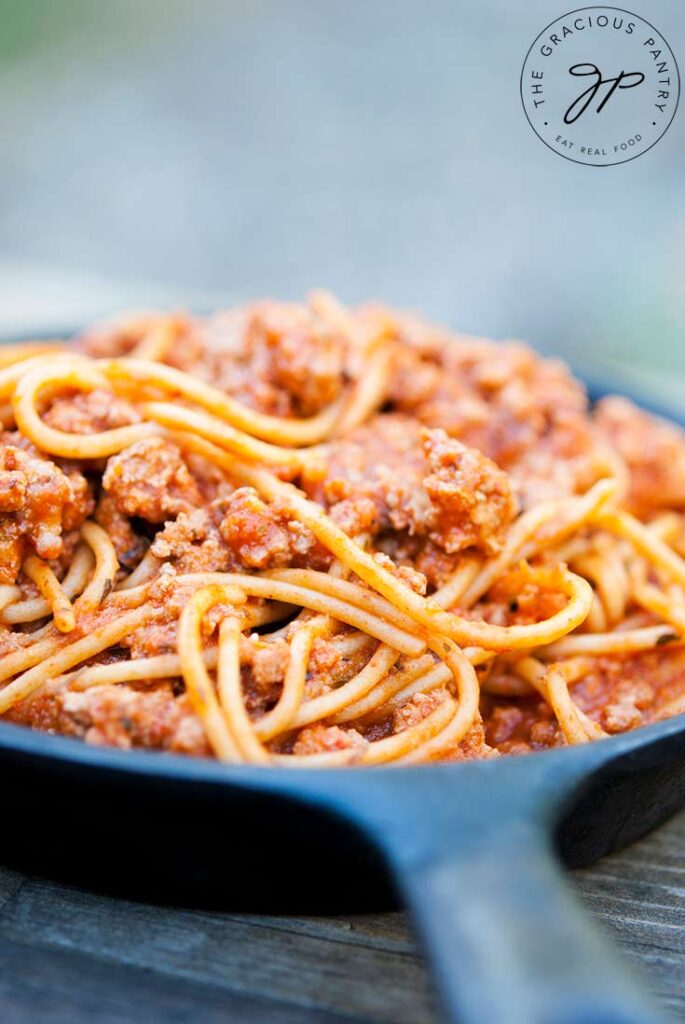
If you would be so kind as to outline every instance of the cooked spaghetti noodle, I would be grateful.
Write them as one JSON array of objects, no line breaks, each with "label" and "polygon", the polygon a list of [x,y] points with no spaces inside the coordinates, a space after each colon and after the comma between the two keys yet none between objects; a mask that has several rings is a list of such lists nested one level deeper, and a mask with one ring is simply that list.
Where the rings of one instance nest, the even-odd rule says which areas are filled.
[{"label": "cooked spaghetti noodle", "polygon": [[523,345],[460,337],[378,306],[350,310],[323,292],[302,306],[264,302],[202,320],[162,315],[135,316],[90,332],[60,350],[53,342],[5,347],[0,354],[0,715],[10,721],[120,747],[144,747],[261,765],[332,766],[455,760],[585,743],[685,710],[685,434],[616,398],[592,407],[563,365],[537,357]]}]

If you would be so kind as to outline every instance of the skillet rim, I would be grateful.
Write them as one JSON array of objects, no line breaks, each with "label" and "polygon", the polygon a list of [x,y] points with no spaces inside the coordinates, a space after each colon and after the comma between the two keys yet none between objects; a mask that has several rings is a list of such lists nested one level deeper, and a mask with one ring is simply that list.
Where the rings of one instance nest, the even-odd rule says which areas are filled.
[{"label": "skillet rim", "polygon": [[[685,742],[685,713],[668,719],[583,745],[551,749],[490,760],[474,760],[413,765],[342,766],[330,768],[294,768],[247,764],[225,764],[214,759],[141,749],[128,749],[91,745],[78,738],[48,733],[7,722],[0,722],[0,752],[26,754],[32,759],[71,765],[79,769],[94,768],[113,772],[120,776],[133,775],[150,779],[239,786],[266,792],[276,789],[297,791],[301,783],[331,779],[347,782],[351,779],[385,776],[474,774],[478,772],[495,772],[502,777],[506,764],[529,765],[532,774],[538,765],[538,774],[555,776],[554,765],[565,775],[564,769],[589,774],[619,759],[656,746],[661,741],[681,737]],[[331,786],[330,795],[334,797],[336,786]],[[327,788],[315,786],[320,793]]]}]

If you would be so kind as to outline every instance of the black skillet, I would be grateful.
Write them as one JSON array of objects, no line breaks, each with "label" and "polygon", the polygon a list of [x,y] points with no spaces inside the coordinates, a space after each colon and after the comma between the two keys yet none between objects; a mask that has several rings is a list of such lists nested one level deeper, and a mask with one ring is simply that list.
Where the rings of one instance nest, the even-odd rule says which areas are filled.
[{"label": "black skillet", "polygon": [[656,1024],[664,1018],[584,914],[560,867],[585,865],[643,836],[685,804],[685,716],[596,743],[522,757],[446,765],[313,771],[221,765],[213,761],[91,747],[77,741],[0,723],[0,773],[3,780],[3,863],[133,898],[257,911],[314,913],[379,909],[399,900],[409,907],[441,999],[445,1020],[461,1024]]}]

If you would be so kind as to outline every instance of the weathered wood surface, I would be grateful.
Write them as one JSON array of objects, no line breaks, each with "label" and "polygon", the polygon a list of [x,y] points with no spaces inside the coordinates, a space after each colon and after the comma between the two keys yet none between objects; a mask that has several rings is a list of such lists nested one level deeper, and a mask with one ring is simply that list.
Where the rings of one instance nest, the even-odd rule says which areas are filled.
[{"label": "weathered wood surface", "polygon": [[[396,1024],[432,1024],[436,1019],[422,962],[400,913],[334,918],[273,918],[154,907],[101,897],[0,868],[0,1021],[4,1024],[176,1024],[334,1024],[342,1021]],[[575,881],[587,906],[648,980],[676,1020],[685,1019],[685,817],[684,813],[656,833],[625,852],[575,874]]]}]

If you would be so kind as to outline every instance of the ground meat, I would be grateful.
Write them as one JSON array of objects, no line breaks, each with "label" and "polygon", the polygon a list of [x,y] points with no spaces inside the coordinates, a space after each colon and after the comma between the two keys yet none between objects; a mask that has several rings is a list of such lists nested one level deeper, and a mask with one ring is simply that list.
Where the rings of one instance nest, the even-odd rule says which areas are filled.
[{"label": "ground meat", "polygon": [[90,329],[75,339],[75,348],[95,358],[115,358],[131,355],[140,355],[139,346],[159,328],[171,330],[171,347],[182,349],[192,346],[192,340],[196,333],[194,322],[186,316],[176,314],[169,316],[156,313],[139,313],[134,315],[128,314]]},{"label": "ground meat", "polygon": [[609,732],[618,732],[661,719],[665,708],[680,701],[685,693],[685,648],[665,646],[659,649],[631,655],[593,659],[591,671],[572,687],[574,700]]},{"label": "ground meat", "polygon": [[292,749],[293,755],[306,756],[315,754],[356,748],[362,750],[367,744],[363,736],[355,729],[336,726],[327,726],[320,723],[300,729]]},{"label": "ground meat", "polygon": [[491,623],[505,626],[518,625],[526,625],[548,619],[558,612],[566,605],[567,601],[563,594],[563,577],[559,566],[551,566],[544,569],[533,569],[527,563],[523,562],[509,571],[498,580],[489,591],[487,599],[479,603],[473,613]]},{"label": "ground meat", "polygon": [[312,565],[312,553],[317,545],[313,534],[298,521],[288,517],[285,511],[274,505],[265,504],[254,489],[245,487],[237,490],[222,503],[224,514],[219,525],[219,533],[230,551],[235,565],[254,570],[260,570],[291,565],[295,563]]},{"label": "ground meat", "polygon": [[109,459],[102,480],[103,488],[111,497],[117,509],[126,516],[138,516],[151,522],[163,522],[200,505],[202,500],[197,486],[178,448],[168,440],[156,437],[151,437],[140,440]]},{"label": "ground meat", "polygon": [[89,486],[82,474],[68,465],[61,468],[15,434],[4,434],[0,446],[0,583],[14,583],[29,545],[43,559],[57,559],[62,554],[62,531],[74,530],[81,524],[92,510],[92,499]]},{"label": "ground meat", "polygon": [[416,421],[404,416],[378,415],[367,425],[330,444],[325,477],[316,465],[303,473],[303,486],[315,498],[331,508],[331,514],[339,523],[377,533],[391,531],[424,537],[451,556],[472,545],[491,553],[499,548],[505,528],[516,511],[506,475],[487,457],[452,440],[441,430],[424,430]]},{"label": "ground meat", "polygon": [[251,665],[253,678],[256,686],[267,689],[275,683],[283,681],[289,658],[289,648],[287,643],[283,640],[260,641],[256,636],[251,639],[253,647],[252,657],[246,662]]},{"label": "ground meat", "polygon": [[[409,418],[395,415],[383,415],[376,417],[344,438],[329,443],[325,467],[315,463],[303,471],[302,484],[311,497],[330,508],[333,514],[338,503],[345,502],[344,514],[350,517],[352,505],[361,504],[360,519],[376,532],[388,530],[426,533],[426,522],[431,512],[429,498],[421,484],[426,471],[426,463],[421,444],[421,426]],[[369,500],[374,504],[375,516],[370,515]]]},{"label": "ground meat", "polygon": [[[398,733],[417,725],[431,714],[447,699],[448,693],[444,688],[439,688],[426,693],[417,693],[409,701],[393,713],[391,733]],[[486,742],[483,723],[479,714],[472,726],[462,740],[452,745],[441,747],[437,756],[440,761],[458,761],[473,758],[488,758],[496,755],[496,751]]]},{"label": "ground meat", "polygon": [[424,479],[423,484],[432,504],[437,508],[435,528],[430,535],[431,540],[450,554],[475,545],[487,554],[494,554],[500,548],[505,529],[515,516],[516,508],[508,478],[491,460],[474,449],[467,448],[458,441],[449,438],[443,430],[425,431],[423,444],[431,474]]},{"label": "ground meat", "polygon": [[448,698],[447,690],[440,688],[427,693],[415,693],[410,700],[393,713],[392,720],[392,733],[400,733],[419,724],[439,707]]},{"label": "ground meat", "polygon": [[470,729],[456,747],[451,750],[447,747],[440,755],[440,759],[459,761],[474,759],[481,759],[497,757],[499,752],[487,742],[484,725],[481,715],[478,714]]},{"label": "ground meat", "polygon": [[[285,416],[310,416],[326,407],[341,394],[345,378],[346,339],[324,324],[309,306],[263,301],[201,320],[179,320],[175,341],[163,357],[164,361],[220,388],[247,405],[268,413]],[[136,332],[116,323],[83,337],[80,343],[87,353],[97,356],[128,354],[143,336],[146,323],[143,317]]]},{"label": "ground meat", "polygon": [[560,730],[558,724],[555,720],[542,720],[535,721],[530,728],[530,741],[533,749],[539,749],[557,745],[560,739]]},{"label": "ground meat", "polygon": [[321,694],[340,684],[354,674],[354,667],[345,661],[337,644],[326,639],[318,638],[313,642],[308,664],[308,670],[306,684],[306,695],[308,699]]},{"label": "ground meat", "polygon": [[95,512],[95,520],[106,531],[112,542],[119,562],[124,568],[132,569],[139,563],[148,547],[148,542],[144,537],[136,533],[129,518],[120,511],[112,497],[107,494],[103,494],[98,502]]},{"label": "ground meat", "polygon": [[4,513],[18,511],[23,508],[26,503],[28,484],[27,476],[19,470],[0,470],[0,512]]},{"label": "ground meat", "polygon": [[169,685],[158,685],[149,691],[109,685],[77,692],[58,687],[46,687],[30,700],[14,707],[6,716],[8,720],[43,730],[60,732],[80,737],[93,744],[125,748],[142,747],[206,757],[210,752],[200,720],[195,716],[187,696],[175,697]]},{"label": "ground meat", "polygon": [[19,573],[24,556],[25,546],[25,538],[16,519],[10,516],[2,515],[0,519],[0,584],[11,584],[15,582]]},{"label": "ground meat", "polygon": [[431,589],[438,588],[448,581],[452,575],[458,562],[458,556],[450,555],[425,537],[413,536],[406,534],[387,532],[378,536],[376,543],[381,551],[398,567],[408,567],[420,573]]},{"label": "ground meat", "polygon": [[224,471],[200,456],[187,451],[184,456],[187,465],[200,491],[203,504],[208,504],[220,498],[226,498],[235,490],[234,486],[226,477]]},{"label": "ground meat", "polygon": [[390,400],[393,408],[416,417],[425,425],[444,428],[449,435],[486,454],[512,476],[516,494],[525,506],[545,499],[583,490],[596,478],[601,446],[589,421],[585,391],[559,360],[543,360],[521,342],[496,342],[456,335],[426,324],[416,318],[404,317],[398,321],[398,340],[402,343],[390,387]]},{"label": "ground meat", "polygon": [[624,398],[610,396],[598,403],[595,412],[595,421],[602,434],[624,459],[630,472],[631,484],[629,499],[633,511],[640,517],[647,518],[661,509],[685,507],[685,432],[677,426],[646,413]]},{"label": "ground meat", "polygon": [[564,739],[550,708],[545,702],[535,697],[517,699],[514,704],[503,699],[484,696],[481,700],[481,709],[485,730],[485,738],[488,745],[502,754],[516,754],[563,745]]},{"label": "ground meat", "polygon": [[[208,320],[202,328],[199,352],[190,370],[236,397],[246,404],[272,414],[291,416],[310,416],[321,410],[337,398],[342,389],[345,346],[344,340],[331,334],[307,307],[271,302],[260,302],[233,313],[222,314]],[[178,361],[179,350],[175,351],[173,361]]]},{"label": "ground meat", "polygon": [[[405,314],[369,307],[349,313],[354,330],[365,336],[382,334],[394,342],[396,355],[386,397],[389,409],[408,414],[430,427],[442,427],[451,436],[483,452],[512,474],[516,494],[525,504],[582,490],[596,479],[601,446],[589,418],[584,390],[559,361],[542,359],[520,342],[494,342],[452,334]],[[356,349],[344,332],[323,320],[308,306],[263,301],[201,320],[179,321],[176,337],[163,360],[217,386],[247,405],[278,416],[310,416],[331,404],[342,392],[349,366],[363,374]],[[146,319],[132,329],[117,324],[81,339],[84,349],[92,355],[119,355],[130,351],[143,335]]]},{"label": "ground meat", "polygon": [[505,705],[495,705],[488,715],[487,734],[489,742],[496,747],[500,747],[521,731],[525,717],[523,708],[515,704],[507,704]]},{"label": "ground meat", "polygon": [[262,640],[257,634],[243,638],[241,645],[241,660],[243,684],[247,706],[252,713],[262,714],[275,704],[281,692],[289,658],[289,645],[284,639]]},{"label": "ground meat", "polygon": [[[589,672],[570,687],[574,702],[608,733],[623,732],[685,711],[685,649],[675,646],[670,650],[666,648],[622,656],[591,658]],[[503,753],[520,753],[562,745],[565,741],[549,706],[537,697],[524,697],[512,702],[502,698],[483,696],[481,705],[488,743]]]},{"label": "ground meat", "polygon": [[113,395],[108,391],[97,389],[88,393],[78,393],[69,397],[61,397],[54,400],[44,414],[44,421],[53,428],[72,434],[92,434],[140,422],[142,417],[129,402]]},{"label": "ground meat", "polygon": [[374,554],[375,561],[407,586],[418,594],[425,595],[427,591],[427,580],[424,574],[409,565],[399,565],[385,553],[380,551]]},{"label": "ground meat", "polygon": [[178,629],[178,613],[135,630],[121,641],[121,648],[127,648],[131,659],[147,658],[168,654],[176,654],[178,649],[177,639]]},{"label": "ground meat", "polygon": [[146,747],[202,756],[209,752],[202,726],[192,710],[189,699],[184,695],[176,699],[169,690],[157,689],[148,694],[113,686],[96,688],[83,694],[73,693],[65,695],[63,707],[66,714],[79,718],[86,727],[85,740],[93,744],[123,747]]},{"label": "ground meat", "polygon": [[331,517],[342,530],[352,537],[358,537],[368,534],[373,535],[377,533],[380,527],[377,506],[370,498],[360,495],[350,499],[344,499],[336,503],[331,510]]},{"label": "ground meat", "polygon": [[181,513],[175,522],[168,523],[154,539],[151,550],[154,555],[171,564],[180,572],[225,571],[252,571],[278,567],[301,566],[323,570],[330,565],[331,557],[316,541],[310,531],[277,504],[266,505],[252,488],[239,488],[226,497],[217,499],[204,509],[196,509],[189,514]]},{"label": "ground meat", "polygon": [[619,733],[635,727],[639,725],[642,717],[639,705],[641,694],[634,692],[628,687],[625,692],[617,694],[616,698],[603,709],[600,718],[601,724],[608,733]]},{"label": "ground meat", "polygon": [[293,306],[288,307],[271,304],[261,308],[254,317],[251,327],[252,345],[262,345],[271,351],[271,368],[276,386],[289,394],[295,409],[303,415],[312,415],[336,399],[342,389],[343,346],[338,339],[332,337],[309,315],[304,315],[301,307]]},{"label": "ground meat", "polygon": [[176,520],[168,523],[155,537],[150,548],[153,555],[172,566],[179,573],[214,572],[227,572],[232,563],[231,554],[219,533],[217,518],[210,509],[196,509],[189,513],[181,512]]}]

